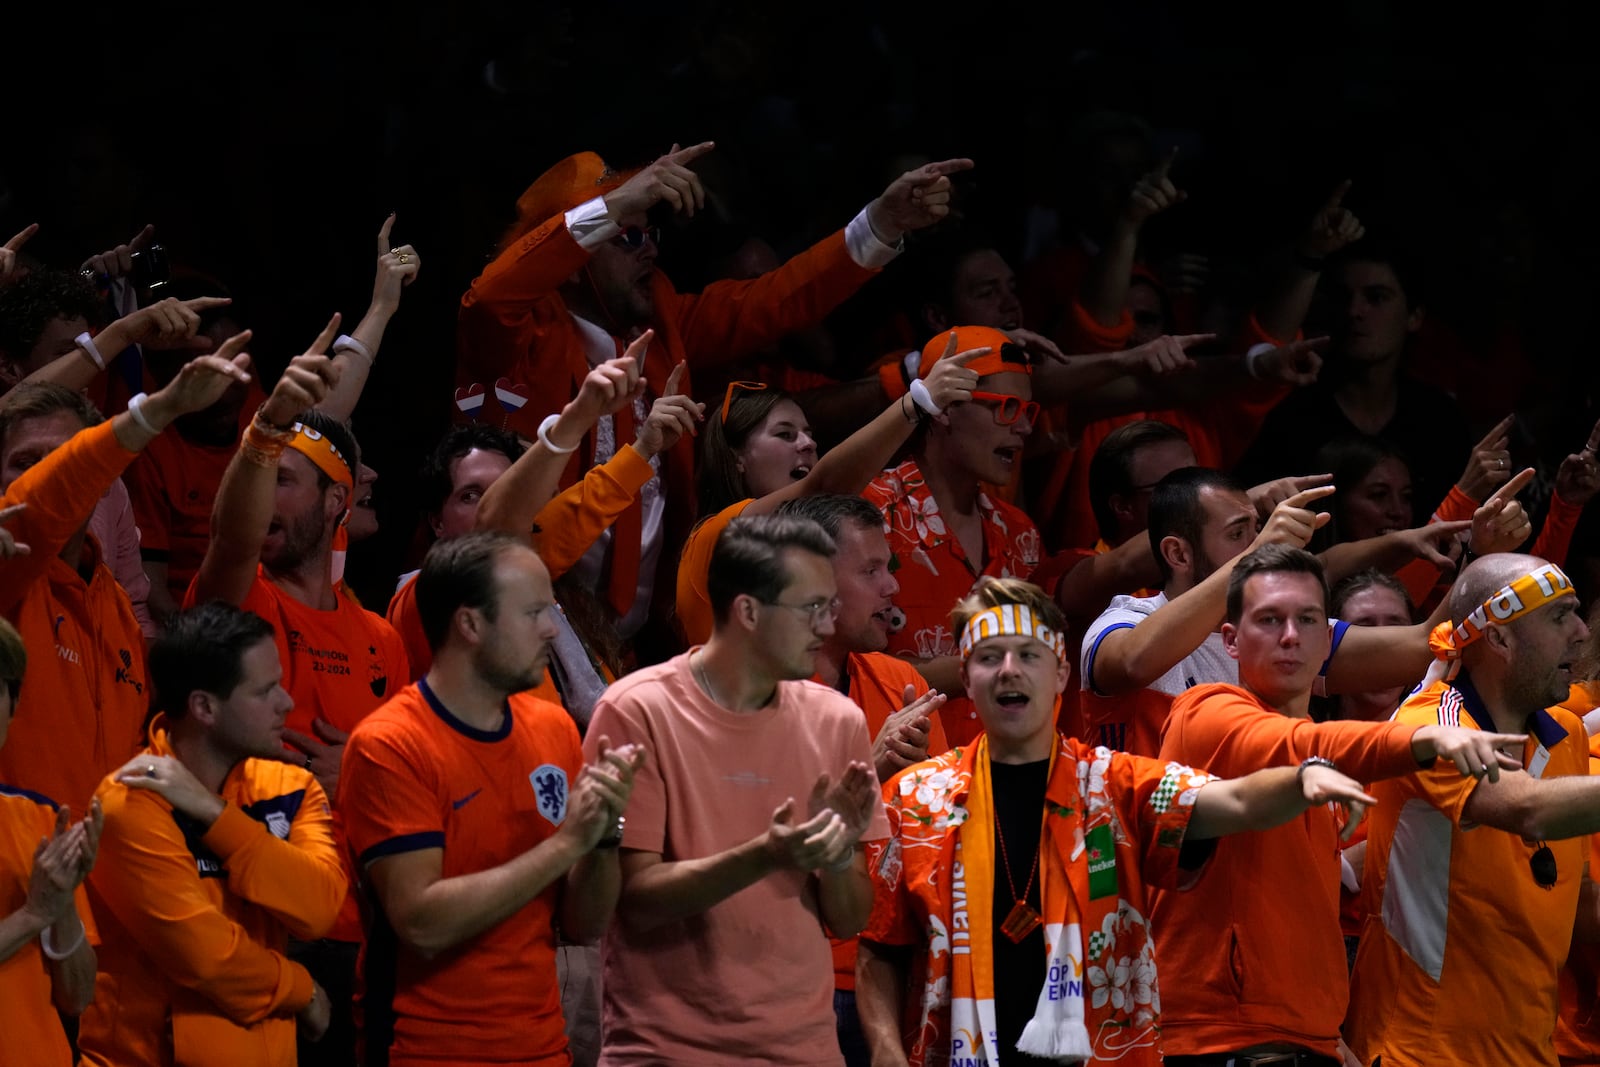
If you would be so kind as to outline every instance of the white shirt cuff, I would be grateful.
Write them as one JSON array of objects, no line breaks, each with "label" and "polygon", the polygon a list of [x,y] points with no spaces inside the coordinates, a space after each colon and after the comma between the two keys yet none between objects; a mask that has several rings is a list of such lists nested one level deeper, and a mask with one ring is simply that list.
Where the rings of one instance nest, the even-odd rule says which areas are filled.
[{"label": "white shirt cuff", "polygon": [[600,245],[614,237],[620,232],[620,227],[606,214],[607,208],[603,197],[596,197],[565,212],[565,219],[568,230],[579,245],[586,251],[592,251]]},{"label": "white shirt cuff", "polygon": [[903,250],[903,241],[893,246],[884,243],[873,231],[869,222],[867,209],[863,208],[845,228],[845,240],[848,252],[853,261],[864,269],[875,270],[883,268]]}]

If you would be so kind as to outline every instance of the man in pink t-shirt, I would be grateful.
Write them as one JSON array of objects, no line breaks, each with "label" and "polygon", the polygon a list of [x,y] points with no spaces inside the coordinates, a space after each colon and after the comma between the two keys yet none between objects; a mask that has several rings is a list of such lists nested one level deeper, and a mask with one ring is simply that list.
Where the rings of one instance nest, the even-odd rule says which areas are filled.
[{"label": "man in pink t-shirt", "polygon": [[616,919],[603,944],[605,1045],[600,1064],[772,1064],[805,1067],[842,1064],[832,1007],[833,973],[828,936],[853,937],[870,917],[871,889],[860,844],[889,837],[860,708],[838,693],[808,680],[837,611],[832,540],[810,519],[771,515],[733,520],[716,542],[707,579],[716,624],[710,641],[662,664],[635,672],[611,686],[596,705],[585,745],[648,744],[652,759],[637,772],[622,841],[622,892]]}]

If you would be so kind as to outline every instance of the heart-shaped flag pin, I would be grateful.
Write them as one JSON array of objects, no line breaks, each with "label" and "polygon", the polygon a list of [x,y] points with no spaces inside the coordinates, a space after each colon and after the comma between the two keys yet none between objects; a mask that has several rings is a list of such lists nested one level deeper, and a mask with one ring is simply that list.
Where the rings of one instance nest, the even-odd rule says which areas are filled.
[{"label": "heart-shaped flag pin", "polygon": [[520,383],[513,384],[508,378],[501,377],[495,384],[495,395],[504,410],[510,413],[520,410],[528,401],[531,397],[531,391],[529,387]]},{"label": "heart-shaped flag pin", "polygon": [[455,392],[455,402],[461,411],[473,419],[477,418],[483,406],[486,396],[485,387],[480,383],[472,383],[471,385],[457,388]]}]

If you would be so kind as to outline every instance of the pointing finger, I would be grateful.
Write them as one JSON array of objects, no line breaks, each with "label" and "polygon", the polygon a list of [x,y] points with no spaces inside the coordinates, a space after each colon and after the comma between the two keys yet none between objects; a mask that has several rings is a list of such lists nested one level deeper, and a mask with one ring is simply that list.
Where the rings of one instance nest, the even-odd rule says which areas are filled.
[{"label": "pointing finger", "polygon": [[340,313],[335,312],[312,344],[307,350],[307,354],[325,354],[328,347],[336,335],[341,318]]},{"label": "pointing finger", "polygon": [[685,361],[680,361],[673,368],[665,384],[664,396],[674,396],[681,395],[683,378],[686,372],[686,365]]},{"label": "pointing finger", "polygon": [[128,246],[131,251],[136,251],[145,248],[155,233],[155,227],[151,224],[147,224],[128,242]]},{"label": "pointing finger", "polygon": [[26,509],[27,505],[25,502],[16,504],[0,509],[0,525],[14,518],[22,513]]},{"label": "pointing finger", "polygon": [[390,236],[396,215],[391,212],[385,219],[380,228],[377,239],[378,252],[380,256],[386,253],[390,247]]},{"label": "pointing finger", "polygon": [[[958,366],[965,366],[974,360],[993,351],[992,346],[980,346],[980,347],[968,350],[956,354],[952,357]],[[956,342],[952,334],[951,346]]]},{"label": "pointing finger", "polygon": [[1352,187],[1353,181],[1346,178],[1334,191],[1325,205],[1325,212],[1332,213],[1340,209],[1344,197]]},{"label": "pointing finger", "polygon": [[712,150],[714,146],[714,141],[706,141],[681,149],[676,143],[666,156],[670,161],[681,165],[689,163]]},{"label": "pointing finger", "polygon": [[1174,144],[1167,152],[1156,169],[1156,173],[1163,178],[1169,174],[1171,167],[1177,156],[1180,148]]},{"label": "pointing finger", "polygon": [[1497,503],[1503,505],[1514,497],[1534,479],[1536,471],[1530,467],[1520,472],[1495,491],[1485,503],[1486,505]]},{"label": "pointing finger", "polygon": [[1600,448],[1600,421],[1597,421],[1590,434],[1587,443],[1582,451],[1594,456]]},{"label": "pointing finger", "polygon": [[1214,332],[1189,335],[1176,335],[1171,338],[1179,347],[1185,349],[1192,345],[1201,344],[1216,340],[1217,336]]},{"label": "pointing finger", "polygon": [[1328,484],[1302,490],[1289,497],[1281,503],[1279,507],[1303,508],[1310,503],[1328,496],[1336,491],[1336,486]]},{"label": "pointing finger", "polygon": [[930,177],[947,175],[973,169],[974,162],[967,158],[957,158],[927,164],[921,169],[924,175]]},{"label": "pointing finger", "polygon": [[40,227],[38,223],[32,223],[23,230],[6,241],[3,248],[13,251],[17,251],[32,237],[37,233]]}]

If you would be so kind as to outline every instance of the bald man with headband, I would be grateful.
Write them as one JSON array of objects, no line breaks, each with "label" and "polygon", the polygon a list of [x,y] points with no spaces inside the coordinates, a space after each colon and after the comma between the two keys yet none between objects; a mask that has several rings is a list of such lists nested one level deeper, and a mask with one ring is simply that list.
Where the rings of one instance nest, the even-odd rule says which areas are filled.
[{"label": "bald man with headband", "polygon": [[1480,557],[1466,568],[1450,595],[1451,621],[1437,626],[1429,641],[1437,661],[1423,684],[1395,713],[1399,723],[1456,725],[1529,736],[1518,756],[1526,770],[1503,771],[1496,777],[1464,772],[1448,760],[1372,787],[1379,800],[1369,828],[1362,892],[1365,921],[1353,974],[1345,1039],[1362,1064],[1474,1067],[1484,1064],[1557,1065],[1552,1039],[1558,1008],[1558,977],[1574,935],[1594,937],[1597,895],[1587,869],[1585,836],[1600,830],[1600,779],[1588,775],[1588,739],[1581,719],[1557,705],[1569,696],[1572,663],[1589,635],[1572,584],[1560,568],[1538,557],[1503,553]]},{"label": "bald man with headband", "polygon": [[[410,673],[402,639],[387,621],[336,590],[333,558],[351,509],[360,448],[346,424],[317,409],[339,382],[339,368],[325,352],[339,325],[336,315],[306,353],[293,359],[249,425],[219,487],[213,509],[211,542],[183,603],[188,608],[216,598],[259,615],[273,624],[285,688],[294,701],[285,727],[283,759],[312,772],[335,805],[335,831],[340,857],[348,861],[340,816],[339,773],[345,742],[354,725],[409,684]],[[291,953],[329,993],[334,1020],[323,1043],[300,1047],[301,1064],[353,1062],[355,1038],[351,1010],[357,951],[362,937],[359,911],[350,894],[326,940],[310,944],[291,943]]]}]

